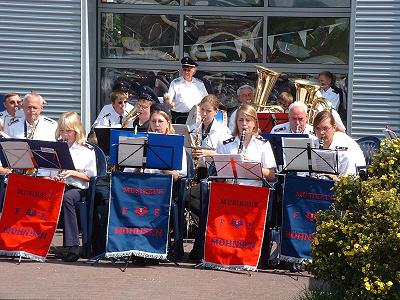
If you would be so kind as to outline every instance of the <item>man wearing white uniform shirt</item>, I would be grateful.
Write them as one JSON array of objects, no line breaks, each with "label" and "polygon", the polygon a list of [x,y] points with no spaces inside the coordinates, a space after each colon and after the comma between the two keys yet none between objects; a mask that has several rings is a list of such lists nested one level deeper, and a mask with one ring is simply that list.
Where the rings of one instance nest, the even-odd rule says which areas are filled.
[{"label": "man wearing white uniform shirt", "polygon": [[114,91],[111,95],[111,99],[112,103],[110,108],[108,105],[104,106],[102,110],[99,114],[94,124],[94,127],[99,126],[103,126],[112,127],[122,125],[123,120],[125,116],[129,113],[128,107],[133,109],[133,106],[128,103],[128,94],[123,91]]},{"label": "man wearing white uniform shirt", "polygon": [[272,128],[271,133],[275,134],[288,133],[311,134],[313,133],[313,127],[307,123],[308,121],[307,105],[299,101],[294,101],[289,107],[289,122],[277,125]]},{"label": "man wearing white uniform shirt", "polygon": [[3,129],[4,132],[8,134],[8,128],[13,120],[16,119],[23,118],[24,116],[23,110],[21,108],[22,104],[22,100],[18,94],[16,93],[9,93],[4,96],[4,98],[3,102],[5,109],[5,110],[1,112],[0,113],[0,124]]},{"label": "man wearing white uniform shirt", "polygon": [[175,79],[171,82],[169,89],[164,101],[168,104],[171,110],[172,118],[172,122],[175,124],[185,124],[188,115],[191,109],[201,101],[208,93],[203,82],[199,79],[192,77],[196,74],[198,64],[189,57],[185,57],[181,59],[182,69],[182,76]]},{"label": "man wearing white uniform shirt", "polygon": [[[237,92],[239,99],[239,106],[243,104],[251,104],[254,100],[255,92],[254,88],[248,85],[243,85],[241,86],[240,86]],[[229,121],[228,128],[233,132],[235,128],[235,122],[236,116],[238,109],[236,109],[231,115]]]},{"label": "man wearing white uniform shirt", "polygon": [[43,98],[39,94],[31,93],[24,96],[22,107],[24,112],[24,118],[20,118],[10,121],[10,125],[8,129],[10,137],[15,138],[29,139],[51,141],[55,141],[55,133],[57,126],[57,122],[50,118],[42,116],[43,106],[45,102]]},{"label": "man wearing white uniform shirt", "polygon": [[340,93],[343,93],[342,90],[335,86],[335,79],[334,75],[330,72],[326,71],[323,72],[319,73],[318,79],[321,85],[321,86],[320,90],[316,93],[317,97],[322,97],[328,100],[331,104],[332,108],[336,110],[337,111],[339,110],[340,100]]}]

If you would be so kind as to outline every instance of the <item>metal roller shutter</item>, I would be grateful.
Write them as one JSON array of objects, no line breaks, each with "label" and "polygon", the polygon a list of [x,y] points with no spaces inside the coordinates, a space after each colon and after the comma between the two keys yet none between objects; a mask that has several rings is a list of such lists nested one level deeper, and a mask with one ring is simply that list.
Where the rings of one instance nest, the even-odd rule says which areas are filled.
[{"label": "metal roller shutter", "polygon": [[42,95],[48,103],[43,114],[57,119],[62,112],[73,111],[80,113],[81,101],[81,0],[28,1],[2,0],[0,4],[0,93],[15,92],[23,94],[33,90]]},{"label": "metal roller shutter", "polygon": [[382,130],[388,123],[396,132],[400,132],[400,2],[396,0],[379,1],[365,0],[357,0],[355,10],[354,55],[352,89],[352,114],[351,131],[353,138],[357,138],[369,135],[383,136]]}]

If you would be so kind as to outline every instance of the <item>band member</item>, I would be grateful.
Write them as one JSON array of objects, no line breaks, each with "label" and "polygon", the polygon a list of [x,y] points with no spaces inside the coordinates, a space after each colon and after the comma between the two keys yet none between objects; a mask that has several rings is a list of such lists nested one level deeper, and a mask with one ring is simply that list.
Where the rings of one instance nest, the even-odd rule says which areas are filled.
[{"label": "band member", "polygon": [[10,121],[10,125],[8,128],[8,133],[10,137],[17,138],[22,138],[40,140],[51,141],[55,140],[54,136],[57,126],[57,122],[50,118],[42,116],[43,106],[45,103],[44,99],[38,94],[34,93],[31,93],[24,96],[22,107],[24,112],[24,118],[16,118]]},{"label": "band member", "polygon": [[53,179],[65,183],[65,190],[62,205],[62,211],[64,220],[63,237],[63,246],[68,248],[67,255],[62,259],[67,262],[76,262],[79,258],[79,247],[80,243],[77,217],[75,207],[75,203],[81,199],[81,195],[85,193],[89,186],[89,181],[90,177],[95,176],[97,172],[96,167],[96,159],[95,152],[90,145],[85,144],[85,136],[81,121],[77,113],[73,112],[67,112],[62,114],[59,120],[55,136],[57,140],[64,140],[68,145],[72,158],[76,170],[65,170],[58,173]]},{"label": "band member", "polygon": [[289,112],[288,111],[289,106],[292,104],[294,99],[292,94],[291,94],[287,92],[282,92],[282,93],[278,95],[277,100],[277,105],[281,106],[285,113]]},{"label": "band member", "polygon": [[[239,102],[239,106],[243,104],[249,104],[253,103],[255,95],[255,91],[254,88],[249,85],[241,85],[237,91]],[[235,127],[236,114],[238,109],[236,109],[231,115],[230,117],[228,126],[231,131],[232,133]]]},{"label": "band member", "polygon": [[225,140],[231,137],[231,132],[228,127],[215,120],[219,107],[219,101],[215,95],[206,95],[200,103],[200,109],[202,121],[193,124],[189,129],[193,138],[194,148],[192,151],[192,156],[194,160],[199,162],[197,179],[201,179],[206,177],[207,173],[204,157],[210,157],[216,153],[215,150],[219,141]]},{"label": "band member", "polygon": [[0,125],[1,125],[3,129],[1,130],[8,134],[8,128],[13,120],[16,118],[23,118],[24,114],[22,108],[22,100],[18,94],[16,93],[9,93],[4,96],[3,105],[4,103],[5,110],[1,112],[0,113]]},{"label": "band member", "polygon": [[129,113],[128,107],[132,109],[135,108],[128,103],[128,93],[121,91],[114,91],[111,95],[111,107],[107,106],[103,107],[102,111],[100,113],[94,123],[94,127],[98,126],[117,127],[121,125],[125,116]]},{"label": "band member", "polygon": [[198,64],[189,57],[185,57],[181,59],[182,71],[182,76],[175,79],[171,82],[168,92],[165,96],[164,102],[168,104],[172,114],[172,122],[175,124],[185,124],[190,110],[202,100],[208,93],[203,82],[198,79],[193,77],[196,73]]},{"label": "band member", "polygon": [[307,123],[308,121],[307,105],[305,103],[298,101],[294,101],[289,107],[289,122],[277,125],[272,128],[271,133],[292,133],[311,134],[313,131],[313,127]]},{"label": "band member", "polygon": [[321,85],[321,88],[317,94],[317,96],[321,96],[325,98],[332,104],[332,108],[336,110],[337,112],[339,109],[339,105],[341,104],[343,96],[343,91],[339,88],[335,86],[335,77],[332,73],[327,71],[324,71],[320,73],[319,72],[318,79]]},{"label": "band member", "polygon": [[[168,108],[162,104],[159,103],[152,105],[151,110],[150,120],[150,124],[148,132],[153,132],[163,134],[175,134],[174,130],[172,126],[171,118]],[[145,173],[159,173],[172,174],[174,183],[180,178],[186,176],[187,170],[186,152],[184,149],[182,159],[182,166],[181,170],[169,170],[147,169],[144,170]],[[123,172],[136,172],[140,170],[133,168],[125,168]]]},{"label": "band member", "polygon": [[364,156],[362,151],[358,144],[350,137],[345,133],[336,131],[336,125],[335,120],[332,114],[329,110],[325,110],[318,113],[314,120],[314,127],[315,133],[323,149],[330,149],[334,150],[338,148],[347,149],[338,151],[339,159],[339,175],[356,174],[356,167],[365,167],[366,165]]},{"label": "band member", "polygon": [[127,126],[134,128],[134,131],[143,132],[147,131],[150,125],[149,123],[150,115],[150,111],[151,105],[155,103],[159,103],[158,98],[154,92],[151,88],[147,86],[142,86],[138,91],[138,101],[136,105],[137,113],[139,113],[138,117],[130,124]]},{"label": "band member", "polygon": [[[275,173],[276,163],[272,149],[268,141],[266,141],[258,135],[259,129],[257,113],[254,107],[250,105],[242,105],[238,110],[236,118],[236,126],[232,138],[219,143],[217,149],[217,153],[224,154],[238,154],[240,148],[244,149],[240,152],[245,160],[248,160],[260,162],[262,166],[262,171],[263,177],[269,181],[273,181],[275,178]],[[241,184],[259,186],[263,184],[259,181],[247,180],[237,180],[238,184]]]}]

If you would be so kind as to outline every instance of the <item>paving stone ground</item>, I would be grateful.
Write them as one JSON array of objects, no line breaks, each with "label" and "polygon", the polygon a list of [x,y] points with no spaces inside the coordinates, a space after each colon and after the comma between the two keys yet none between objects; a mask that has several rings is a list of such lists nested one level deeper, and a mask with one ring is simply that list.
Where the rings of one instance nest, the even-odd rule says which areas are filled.
[{"label": "paving stone ground", "polygon": [[[231,272],[196,268],[190,263],[179,263],[179,267],[172,263],[164,263],[154,266],[138,266],[129,264],[125,272],[121,271],[123,264],[113,265],[109,260],[102,260],[96,265],[87,264],[84,258],[75,263],[65,263],[49,255],[45,263],[25,260],[18,264],[18,260],[6,257],[0,257],[0,299],[221,299],[293,299],[315,283],[313,277],[306,273],[299,273],[293,274],[286,270],[280,270],[274,269],[256,272]],[[52,244],[56,246],[61,245],[61,233],[57,232]],[[185,246],[185,253],[189,252],[192,245],[188,242]]]}]

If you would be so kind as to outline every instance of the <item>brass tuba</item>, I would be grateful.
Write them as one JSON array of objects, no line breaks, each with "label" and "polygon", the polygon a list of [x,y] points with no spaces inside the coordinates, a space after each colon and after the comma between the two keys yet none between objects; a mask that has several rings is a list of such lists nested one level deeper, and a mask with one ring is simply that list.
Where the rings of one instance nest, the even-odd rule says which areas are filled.
[{"label": "brass tuba", "polygon": [[137,111],[137,108],[135,107],[123,118],[121,127],[123,128],[127,128],[130,122],[135,120],[141,113]]},{"label": "brass tuba", "polygon": [[258,78],[257,83],[256,92],[254,101],[254,105],[258,112],[262,111],[274,113],[272,112],[284,112],[283,108],[277,105],[267,105],[268,99],[273,88],[276,82],[280,75],[281,74],[271,69],[268,69],[262,66],[256,66]]},{"label": "brass tuba", "polygon": [[317,92],[320,88],[320,85],[319,85],[315,82],[307,80],[297,79],[299,80],[295,80],[296,94],[296,101],[300,101],[304,103],[308,106],[311,105],[314,99]]}]

